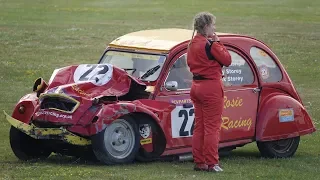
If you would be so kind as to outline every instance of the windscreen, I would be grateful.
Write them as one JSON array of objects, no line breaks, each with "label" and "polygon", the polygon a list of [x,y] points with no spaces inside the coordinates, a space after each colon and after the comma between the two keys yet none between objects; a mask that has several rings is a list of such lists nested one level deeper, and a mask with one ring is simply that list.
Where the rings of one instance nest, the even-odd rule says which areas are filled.
[{"label": "windscreen", "polygon": [[107,51],[102,58],[100,62],[100,64],[105,64],[107,63],[123,69],[133,76],[137,78],[141,78],[141,80],[148,81],[154,81],[158,78],[166,58],[166,56],[162,55],[146,54],[130,52],[111,51]]}]

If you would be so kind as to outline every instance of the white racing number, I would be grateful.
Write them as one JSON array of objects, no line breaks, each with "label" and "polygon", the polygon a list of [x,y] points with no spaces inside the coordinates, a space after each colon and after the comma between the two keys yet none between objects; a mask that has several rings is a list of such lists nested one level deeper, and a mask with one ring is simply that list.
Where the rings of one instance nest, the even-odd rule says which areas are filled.
[{"label": "white racing number", "polygon": [[112,65],[108,64],[83,64],[78,66],[74,73],[74,81],[75,83],[88,81],[96,85],[97,86],[101,86],[107,83],[112,77],[113,69]]},{"label": "white racing number", "polygon": [[185,137],[189,137],[193,135],[194,123],[194,108],[183,108],[183,106],[176,106],[176,107],[171,113],[171,119],[172,133],[172,137],[174,138]]}]

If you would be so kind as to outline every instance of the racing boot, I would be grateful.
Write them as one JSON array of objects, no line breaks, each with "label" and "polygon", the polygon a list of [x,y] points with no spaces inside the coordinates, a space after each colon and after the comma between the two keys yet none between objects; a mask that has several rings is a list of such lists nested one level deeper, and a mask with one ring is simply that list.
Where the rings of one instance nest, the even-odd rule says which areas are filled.
[{"label": "racing boot", "polygon": [[197,164],[194,166],[194,170],[197,171],[207,171],[208,169],[208,165],[204,164]]},{"label": "racing boot", "polygon": [[216,165],[212,165],[208,167],[207,171],[210,172],[223,172],[223,170],[220,166],[219,164],[214,164]]}]

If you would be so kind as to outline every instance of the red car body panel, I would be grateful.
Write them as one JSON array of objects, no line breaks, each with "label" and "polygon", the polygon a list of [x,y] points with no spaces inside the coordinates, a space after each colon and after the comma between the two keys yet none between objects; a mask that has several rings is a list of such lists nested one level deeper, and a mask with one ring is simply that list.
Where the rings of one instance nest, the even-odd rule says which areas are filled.
[{"label": "red car body panel", "polygon": [[[52,109],[42,110],[35,93],[23,97],[16,106],[12,116],[26,123],[30,123],[32,117],[38,121],[43,121],[58,124],[68,125],[68,130],[85,137],[89,137],[100,132],[116,119],[131,113],[142,113],[153,119],[161,128],[166,140],[166,148],[162,155],[179,154],[191,151],[192,123],[185,123],[183,127],[178,127],[174,124],[178,121],[182,123],[187,119],[194,117],[194,111],[190,101],[189,89],[178,91],[168,91],[163,87],[169,71],[176,59],[187,51],[188,40],[176,45],[168,51],[166,60],[159,77],[156,81],[142,81],[128,74],[124,70],[114,67],[112,77],[105,85],[96,85],[90,82],[75,82],[74,77],[79,66],[71,66],[60,69],[51,81],[44,94],[59,93],[70,97],[79,102],[79,106],[73,113],[63,112]],[[302,102],[289,77],[276,55],[262,42],[250,37],[238,35],[221,35],[220,40],[227,48],[239,53],[247,62],[253,73],[254,79],[250,85],[235,86],[225,87],[224,110],[222,119],[220,147],[239,146],[255,141],[269,141],[304,135],[314,132],[315,128],[309,115],[303,106]],[[250,55],[251,46],[263,49],[274,61],[280,69],[282,77],[281,82],[265,83],[261,78],[257,66]],[[154,91],[150,94],[149,99],[143,99],[131,101],[116,100],[94,105],[95,99],[104,96],[121,96],[127,94],[133,81],[143,87],[154,86]],[[22,104],[27,108],[26,113],[22,115],[17,110]],[[130,48],[123,48],[122,51],[133,52]],[[109,46],[106,50],[120,50]],[[87,65],[88,70],[94,66]],[[173,122],[173,117],[179,120]]]},{"label": "red car body panel", "polygon": [[[310,117],[302,105],[302,101],[292,84],[291,80],[276,56],[265,44],[250,37],[242,36],[221,36],[220,40],[230,49],[242,52],[248,60],[254,72],[255,79],[252,85],[246,85],[242,87],[225,87],[225,111],[223,112],[221,138],[219,148],[249,143],[253,141],[267,141],[276,140],[308,134],[314,132],[315,128]],[[266,51],[278,65],[282,73],[282,78],[281,83],[264,83],[258,75],[257,68],[249,53],[252,46],[258,47]],[[280,123],[279,118],[277,113],[278,109],[274,108],[273,116],[265,119],[264,115],[269,114],[268,109],[276,105],[265,101],[274,96],[279,89],[286,95],[289,103],[286,107],[294,107],[294,118],[298,118],[299,123],[293,122]],[[190,152],[191,141],[191,137],[176,139],[171,137],[169,140],[167,137],[167,149],[164,153],[164,155],[183,153]],[[179,92],[178,96],[176,92],[155,92],[155,99],[159,98],[166,101],[180,101],[184,99],[186,102],[190,102],[189,91],[187,90],[183,92]],[[183,44],[178,46],[172,50],[171,54],[181,55],[186,48],[188,41]],[[255,88],[262,88],[261,95],[250,93]],[[242,107],[233,108],[231,104],[239,104],[240,99]],[[166,76],[160,80],[160,85],[163,84]],[[245,112],[249,113],[246,116],[238,117]],[[267,87],[272,87],[268,92],[263,89]],[[171,130],[171,126],[165,128],[166,132]],[[168,68],[175,62],[171,61],[166,68]],[[237,93],[233,93],[237,89],[242,89]],[[275,128],[281,124],[281,128]],[[251,110],[250,107],[257,107]],[[264,99],[265,103],[260,103]],[[247,93],[240,93],[241,91]],[[286,129],[284,132],[282,129]]]},{"label": "red car body panel", "polygon": [[[259,141],[268,141],[288,138],[297,136],[301,136],[313,132],[315,129],[309,116],[306,110],[298,101],[282,91],[276,91],[270,88],[266,88],[262,90],[262,95],[257,124],[257,130],[256,139]],[[279,109],[288,109],[288,108],[292,109],[294,113],[294,121],[290,122],[282,123],[279,120]]]},{"label": "red car body panel", "polygon": [[[29,93],[31,94],[27,94],[21,98],[17,104],[15,105],[15,109],[13,110],[12,117],[21,121],[22,122],[29,124],[30,120],[31,122],[31,117],[33,116],[35,109],[38,104],[38,98],[36,93]],[[19,114],[19,109],[20,107],[24,107],[26,109],[24,114],[20,113]]]}]

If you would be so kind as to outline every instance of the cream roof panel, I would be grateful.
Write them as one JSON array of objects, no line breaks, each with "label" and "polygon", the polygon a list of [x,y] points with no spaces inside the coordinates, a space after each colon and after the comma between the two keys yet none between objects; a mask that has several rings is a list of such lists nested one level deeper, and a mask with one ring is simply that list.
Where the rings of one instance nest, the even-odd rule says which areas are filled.
[{"label": "cream roof panel", "polygon": [[[164,29],[146,30],[135,32],[130,33],[122,36],[116,39],[109,44],[110,46],[114,46],[126,48],[127,47],[132,48],[136,48],[149,50],[168,51],[175,46],[185,41],[190,40],[193,31],[192,30],[182,29],[170,28],[172,29]],[[223,33],[218,33],[218,35],[221,35],[225,33]]]}]

